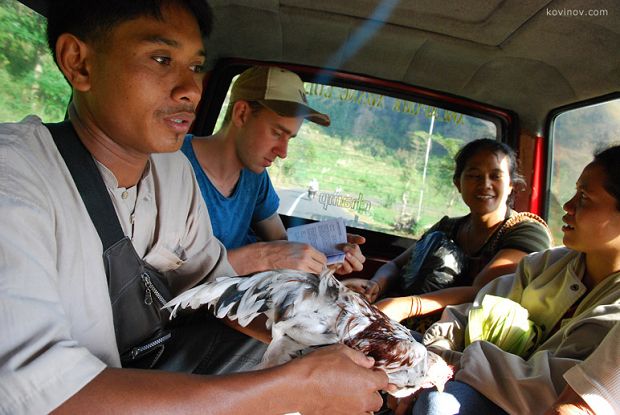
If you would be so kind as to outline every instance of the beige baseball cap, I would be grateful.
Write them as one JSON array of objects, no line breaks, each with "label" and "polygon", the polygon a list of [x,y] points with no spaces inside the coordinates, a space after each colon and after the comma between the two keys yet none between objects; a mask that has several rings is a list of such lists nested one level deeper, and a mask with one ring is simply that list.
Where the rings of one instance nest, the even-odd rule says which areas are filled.
[{"label": "beige baseball cap", "polygon": [[230,102],[234,103],[240,100],[257,102],[281,116],[288,117],[295,117],[300,116],[322,126],[330,126],[330,117],[313,109],[308,104],[304,88],[303,82],[298,75],[292,72],[278,67],[260,66],[254,66],[244,71],[234,83],[231,92]]}]

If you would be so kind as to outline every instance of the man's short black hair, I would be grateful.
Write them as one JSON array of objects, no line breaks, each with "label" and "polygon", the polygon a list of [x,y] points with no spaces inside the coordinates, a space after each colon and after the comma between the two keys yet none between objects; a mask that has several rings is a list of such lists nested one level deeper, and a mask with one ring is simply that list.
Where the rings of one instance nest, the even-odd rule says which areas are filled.
[{"label": "man's short black hair", "polygon": [[55,45],[60,35],[64,33],[71,33],[82,40],[96,43],[105,39],[110,30],[121,23],[144,16],[148,16],[163,20],[162,11],[163,7],[169,4],[184,7],[196,17],[201,34],[205,38],[210,34],[212,23],[212,12],[206,0],[51,0],[48,10],[47,17],[48,22],[47,29],[48,44],[55,60]]}]

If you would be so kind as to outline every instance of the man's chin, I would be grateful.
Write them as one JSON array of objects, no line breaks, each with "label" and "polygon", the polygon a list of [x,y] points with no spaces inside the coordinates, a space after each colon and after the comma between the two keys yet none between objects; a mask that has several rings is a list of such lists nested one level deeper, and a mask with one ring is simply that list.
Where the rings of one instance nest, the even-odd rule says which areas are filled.
[{"label": "man's chin", "polygon": [[262,166],[250,166],[252,167],[247,167],[249,170],[256,174],[262,174],[266,169],[266,167]]},{"label": "man's chin", "polygon": [[157,151],[154,153],[170,153],[175,152],[180,150],[183,144],[186,134],[182,133],[170,135],[166,139],[166,141],[157,146]]}]

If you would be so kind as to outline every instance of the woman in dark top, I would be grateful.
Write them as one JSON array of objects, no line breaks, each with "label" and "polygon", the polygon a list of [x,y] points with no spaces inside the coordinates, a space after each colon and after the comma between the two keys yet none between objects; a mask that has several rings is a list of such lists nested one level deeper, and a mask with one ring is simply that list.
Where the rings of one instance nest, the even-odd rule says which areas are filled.
[{"label": "woman in dark top", "polygon": [[[455,156],[456,165],[453,180],[470,212],[467,216],[454,218],[444,217],[427,232],[442,231],[454,241],[464,254],[465,258],[464,274],[458,278],[469,283],[464,286],[456,286],[418,295],[390,298],[378,302],[377,306],[392,318],[400,321],[409,317],[430,314],[452,304],[458,304],[472,301],[479,289],[494,278],[515,271],[519,260],[529,253],[544,250],[551,246],[551,236],[544,221],[537,216],[529,213],[517,213],[511,209],[515,187],[525,183],[517,171],[515,152],[507,145],[491,139],[480,139],[468,143]],[[372,302],[395,287],[395,283],[407,273],[415,244],[397,257],[379,268],[371,280],[353,279],[343,281],[351,288],[362,293]]]}]

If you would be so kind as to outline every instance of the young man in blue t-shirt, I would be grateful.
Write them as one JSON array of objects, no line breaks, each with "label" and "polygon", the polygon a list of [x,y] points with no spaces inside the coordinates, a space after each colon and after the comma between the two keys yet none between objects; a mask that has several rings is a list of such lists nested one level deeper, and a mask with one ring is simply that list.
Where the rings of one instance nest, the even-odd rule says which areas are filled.
[{"label": "young man in blue t-shirt", "polygon": [[[283,158],[287,156],[288,141],[296,135],[304,119],[326,126],[331,123],[328,116],[308,107],[302,80],[296,74],[278,67],[255,66],[243,72],[232,87],[230,102],[221,129],[210,137],[186,137],[182,149],[191,162],[208,208],[215,236],[222,241],[228,250],[228,260],[239,275],[267,270],[287,268],[317,273],[321,271],[326,262],[325,255],[306,244],[288,242],[285,228],[277,212],[279,200],[266,170],[277,157]],[[358,245],[364,242],[364,237],[349,234],[349,243],[342,248],[346,253],[346,260],[336,272],[342,274],[362,269],[364,258]]]}]

